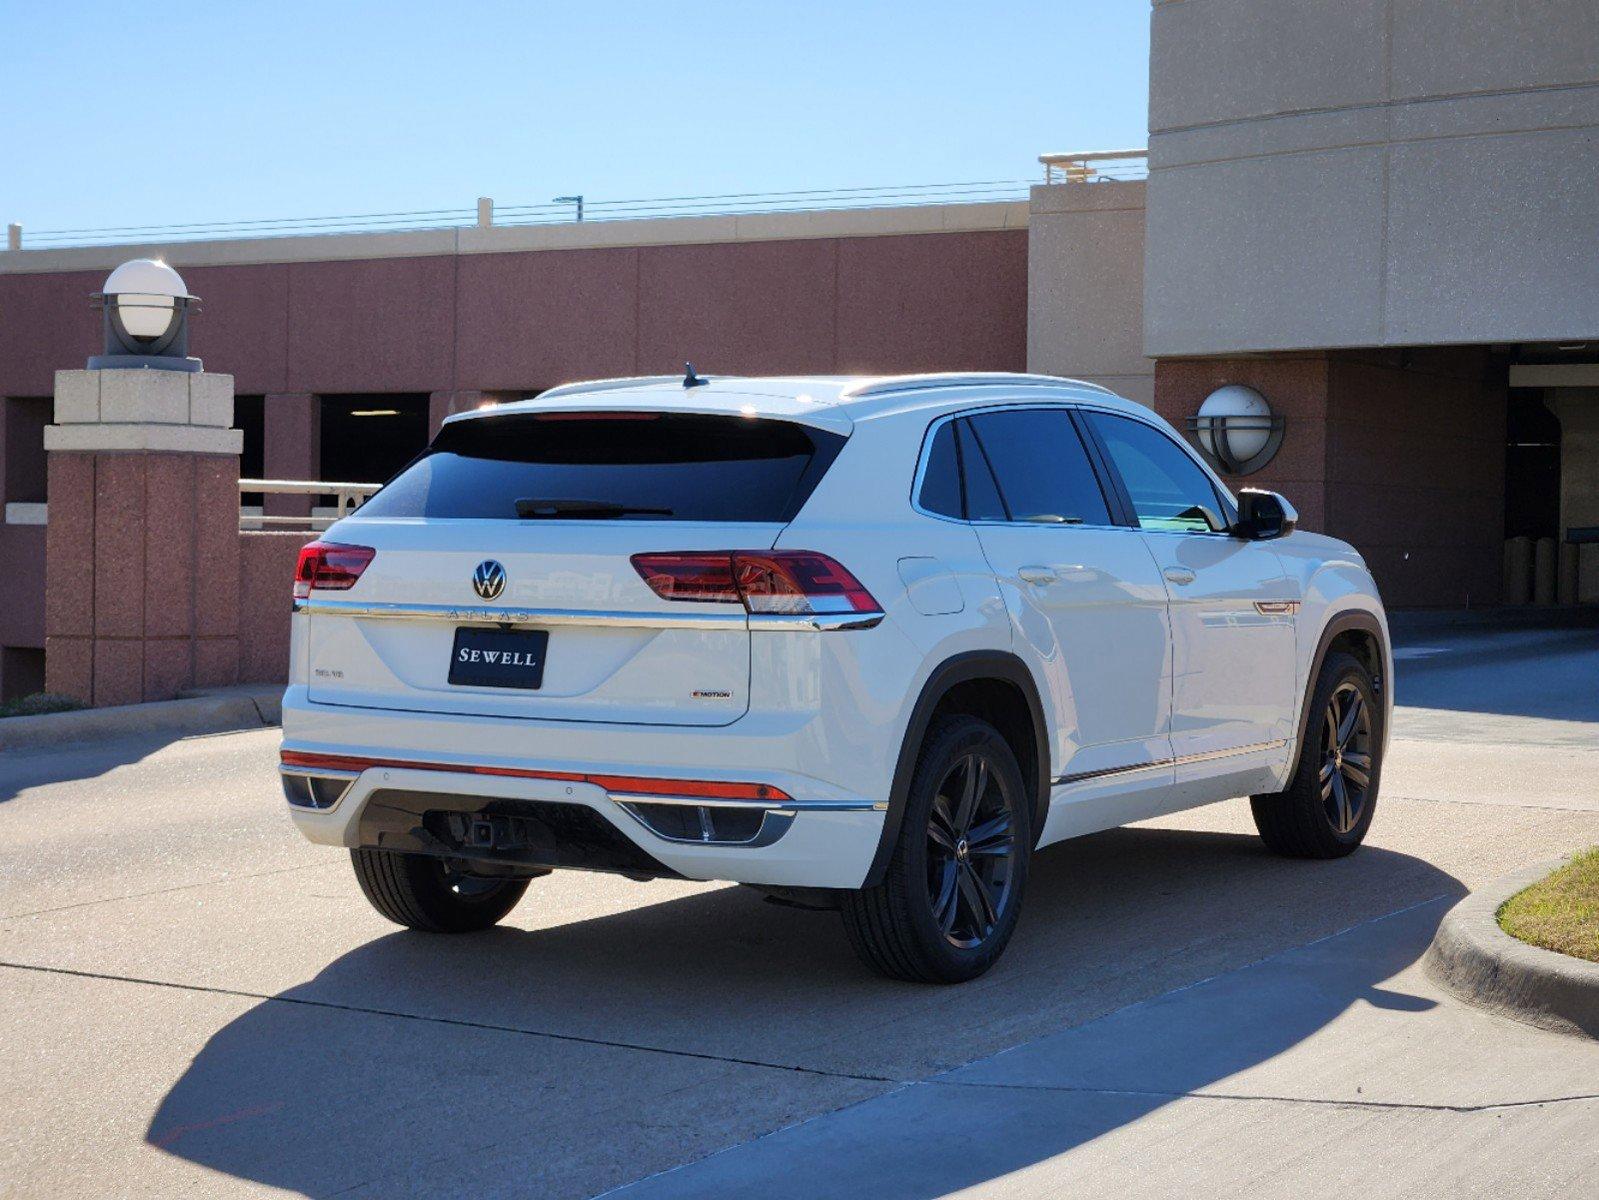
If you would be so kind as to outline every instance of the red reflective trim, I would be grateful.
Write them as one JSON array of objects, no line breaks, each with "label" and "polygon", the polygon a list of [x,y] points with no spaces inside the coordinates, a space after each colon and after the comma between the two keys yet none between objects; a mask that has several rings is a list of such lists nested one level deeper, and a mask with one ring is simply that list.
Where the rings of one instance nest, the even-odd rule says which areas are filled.
[{"label": "red reflective trim", "polygon": [[489,776],[590,783],[611,792],[698,798],[736,799],[764,801],[785,801],[793,798],[780,789],[763,784],[580,773],[483,765],[455,764],[372,758],[281,750],[279,759],[284,766],[359,772],[373,768],[415,769]]},{"label": "red reflective trim", "polygon": [[691,797],[772,801],[785,801],[793,798],[778,788],[763,784],[710,781],[672,780],[645,777],[593,775],[586,778],[611,792],[624,792]]}]

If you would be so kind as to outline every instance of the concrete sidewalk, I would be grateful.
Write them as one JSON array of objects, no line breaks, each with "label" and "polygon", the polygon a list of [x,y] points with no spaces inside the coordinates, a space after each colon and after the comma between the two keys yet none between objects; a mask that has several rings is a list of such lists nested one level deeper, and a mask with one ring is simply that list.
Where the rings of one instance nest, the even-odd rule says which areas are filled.
[{"label": "concrete sidewalk", "polygon": [[181,694],[178,699],[0,719],[0,752],[33,750],[45,747],[154,736],[177,738],[281,724],[282,684],[245,684],[226,687],[196,689]]},{"label": "concrete sidewalk", "polygon": [[628,1200],[761,1196],[765,1200],[872,1197],[876,1200],[927,1200],[944,1196],[1231,1196],[1358,1197],[1574,1196],[1599,1174],[1599,1042],[1554,1036],[1480,1012],[1446,996],[1416,965],[1450,899],[1423,904],[1151,1000],[610,1193]]}]

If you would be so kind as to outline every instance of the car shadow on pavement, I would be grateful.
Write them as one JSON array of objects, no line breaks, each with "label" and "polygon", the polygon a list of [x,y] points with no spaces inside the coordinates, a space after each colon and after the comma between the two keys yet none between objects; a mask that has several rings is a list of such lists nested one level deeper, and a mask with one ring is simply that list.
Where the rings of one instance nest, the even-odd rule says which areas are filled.
[{"label": "car shadow on pavement", "polygon": [[[247,1008],[208,1041],[150,1118],[146,1141],[174,1155],[230,1175],[320,1197],[369,1186],[374,1196],[436,1192],[445,1185],[577,1196],[708,1154],[814,1113],[869,1098],[1405,908],[1466,891],[1458,880],[1414,857],[1372,847],[1337,862],[1295,863],[1268,856],[1254,836],[1141,826],[1073,840],[1038,855],[1020,929],[1005,959],[984,979],[957,988],[895,984],[867,974],[850,953],[836,915],[778,908],[735,886],[649,904],[646,884],[639,904],[541,928],[506,927],[457,939],[394,932],[330,962],[315,978]],[[1411,1011],[1431,1004],[1380,986],[1424,952],[1435,914],[1389,946],[1272,1009],[1268,1020],[1224,1021],[1197,1032],[1172,1090],[1192,1091],[1284,1052],[1358,1002]],[[1084,1107],[1043,1138],[1016,1145],[1007,1169],[1056,1154],[1168,1102],[1160,1097],[1118,1097]],[[907,1180],[903,1195],[932,1196],[975,1181],[950,1178],[945,1189]],[[534,923],[539,883],[510,920]]]}]

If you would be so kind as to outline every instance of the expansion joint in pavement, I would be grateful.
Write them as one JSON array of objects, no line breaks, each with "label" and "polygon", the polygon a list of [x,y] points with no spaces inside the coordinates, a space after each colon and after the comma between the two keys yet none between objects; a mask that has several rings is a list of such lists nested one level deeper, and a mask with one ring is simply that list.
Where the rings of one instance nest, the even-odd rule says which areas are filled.
[{"label": "expansion joint in pavement", "polygon": [[144,891],[97,898],[53,907],[16,913],[0,914],[0,920],[19,920],[101,905],[168,894],[205,887],[248,881],[283,874],[314,869],[313,864],[301,864],[294,866],[241,875],[230,875]]},{"label": "expansion joint in pavement", "polygon": [[1468,1105],[1256,1094],[1039,1084],[955,1080],[948,1077],[923,1081],[931,1086],[1150,1098],[1165,1102],[1186,1099],[1232,1102],[1249,1102],[1316,1106],[1337,1108],[1459,1113],[1475,1113],[1594,1101],[1599,1100],[1599,1093],[1587,1093],[1521,1100]]},{"label": "expansion joint in pavement", "polygon": [[657,1046],[640,1043],[532,1029],[524,1027],[407,1012],[311,998],[268,994],[245,990],[0,960],[0,968],[175,990],[357,1014],[547,1039],[556,1041],[740,1066],[746,1066],[820,1077],[899,1085],[910,1081],[879,1075],[835,1071],[801,1065]]}]

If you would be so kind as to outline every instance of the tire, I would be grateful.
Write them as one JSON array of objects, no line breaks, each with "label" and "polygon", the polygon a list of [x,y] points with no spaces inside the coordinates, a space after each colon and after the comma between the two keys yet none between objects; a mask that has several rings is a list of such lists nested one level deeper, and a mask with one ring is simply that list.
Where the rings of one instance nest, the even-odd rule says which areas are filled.
[{"label": "tire", "polygon": [[[1363,842],[1373,817],[1379,789],[1383,735],[1383,713],[1366,667],[1350,654],[1335,651],[1326,658],[1315,686],[1299,760],[1289,786],[1281,792],[1252,796],[1250,803],[1256,826],[1267,847],[1279,855],[1298,858],[1331,859],[1349,854]],[[1347,734],[1341,739],[1339,725],[1349,723]],[[1352,718],[1349,709],[1358,697],[1358,704]]]},{"label": "tire", "polygon": [[868,966],[888,977],[914,982],[957,983],[981,976],[997,961],[1014,931],[1027,878],[1032,842],[1030,797],[1013,751],[994,727],[972,716],[939,717],[929,728],[916,762],[897,841],[881,884],[842,895],[844,925],[855,951]]},{"label": "tire", "polygon": [[460,933],[484,930],[496,924],[519,902],[530,880],[474,877],[452,868],[448,860],[432,856],[365,848],[351,849],[352,866],[363,893],[377,911],[392,922],[416,930],[438,933]]}]

